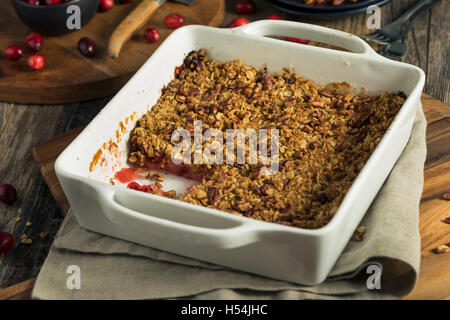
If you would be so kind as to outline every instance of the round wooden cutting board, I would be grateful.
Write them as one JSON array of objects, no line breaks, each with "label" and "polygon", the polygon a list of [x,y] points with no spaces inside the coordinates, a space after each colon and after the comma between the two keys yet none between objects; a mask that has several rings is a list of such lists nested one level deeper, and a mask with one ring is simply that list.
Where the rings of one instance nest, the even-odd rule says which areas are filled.
[{"label": "round wooden cutting board", "polygon": [[[6,1],[0,8],[0,101],[33,104],[57,104],[88,100],[115,94],[151,55],[162,41],[170,34],[171,30],[167,29],[163,23],[164,17],[172,13],[179,13],[185,17],[186,24],[196,24],[218,26],[222,21],[225,9],[225,0],[197,0],[191,6],[168,1],[158,8],[147,24],[132,37],[123,47],[119,57],[113,60],[107,56],[106,49],[109,38],[115,28],[122,20],[136,6],[133,4],[115,5],[113,9],[107,12],[97,14],[89,24],[80,30],[66,35],[55,37],[44,37],[44,46],[40,53],[44,56],[46,64],[42,70],[32,71],[26,66],[26,57],[32,53],[26,48],[25,39],[32,31],[22,23],[12,7],[11,1]],[[77,43],[79,39],[86,36],[95,40],[97,45],[97,53],[94,58],[86,58],[77,51]],[[25,51],[25,56],[17,61],[9,61],[3,51],[11,44],[21,45]],[[143,35],[144,29],[151,26],[156,27],[161,31],[161,40],[154,44],[147,43]]]}]

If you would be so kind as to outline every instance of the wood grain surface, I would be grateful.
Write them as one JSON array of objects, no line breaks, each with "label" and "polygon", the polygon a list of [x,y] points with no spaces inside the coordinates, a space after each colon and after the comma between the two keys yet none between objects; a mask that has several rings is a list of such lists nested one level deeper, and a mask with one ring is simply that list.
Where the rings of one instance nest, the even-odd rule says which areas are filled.
[{"label": "wood grain surface", "polygon": [[[12,232],[17,240],[25,232],[34,242],[30,245],[17,244],[7,255],[0,256],[0,289],[9,287],[37,276],[63,218],[60,210],[32,157],[32,148],[51,138],[88,124],[111,98],[110,97],[85,102],[60,105],[25,105],[0,102],[0,183],[12,182],[18,191],[18,201],[11,207],[0,204],[0,230]],[[419,19],[406,41],[408,52],[401,60],[421,67],[427,73],[425,92],[446,104],[450,104],[449,62],[450,42],[448,30],[450,2],[444,0]],[[449,155],[448,144],[449,113],[450,107],[444,105],[431,111],[426,110],[430,130],[433,126],[438,128],[428,139],[429,157],[427,161],[427,171],[429,163],[434,163],[435,177],[432,181],[440,186],[429,193],[425,208],[429,208],[427,214],[437,217],[448,214],[449,208],[444,206],[445,202],[440,198],[447,182],[447,191],[450,191],[449,181],[448,177],[437,182],[445,167],[440,167],[439,163],[444,163]],[[299,19],[294,16],[285,14],[270,7],[264,2],[257,0],[257,14],[245,16],[251,21],[264,18],[273,13],[286,19],[313,23],[358,34],[366,31],[364,14],[331,20],[323,20]],[[430,276],[422,274],[417,290],[428,282],[435,283],[447,280],[438,275],[445,265],[449,266],[449,256],[436,256],[428,252],[430,264]],[[382,9],[383,24],[391,21],[416,1],[414,0],[396,0]],[[442,242],[449,241],[448,236],[440,233],[446,226],[437,220],[429,219],[429,235],[424,238],[423,244],[429,243],[426,248],[431,250],[434,239],[442,236]],[[423,289],[414,292],[410,297],[417,298],[450,298],[447,292],[437,292],[431,284],[427,290]],[[226,4],[226,14],[221,26],[226,26],[235,17],[234,8],[237,0],[229,0]],[[0,30],[0,38],[5,36],[13,26]],[[38,234],[42,231],[49,233],[45,239],[40,239]],[[31,227],[26,227],[26,220],[33,223]],[[5,58],[0,51],[0,61]],[[80,91],[77,95],[81,96],[85,93]],[[22,218],[18,223],[15,218]],[[414,295],[418,291],[422,295]]]},{"label": "wood grain surface", "polygon": [[[163,21],[164,17],[172,13],[181,13],[185,18],[185,24],[197,24],[217,26],[222,22],[224,14],[225,0],[197,0],[191,6],[168,1],[158,8],[147,23],[123,46],[120,56],[116,59],[111,59],[107,52],[107,47],[111,34],[118,25],[135,7],[134,3],[114,6],[110,11],[98,13],[89,24],[80,30],[66,35],[55,37],[45,37],[43,48],[40,52],[46,60],[46,66],[38,72],[29,70],[25,62],[25,58],[15,61],[9,61],[3,54],[0,59],[0,101],[4,101],[20,103],[63,103],[88,100],[108,96],[118,91],[151,55],[159,45],[172,31],[165,27]],[[20,22],[19,17],[15,14],[11,1],[6,1],[0,8],[0,48],[5,48],[12,44],[18,44],[25,48],[25,38],[31,31]],[[95,40],[97,47],[97,52],[94,58],[86,58],[77,51],[77,43],[79,39],[86,36]],[[146,41],[143,35],[145,28],[152,26],[160,30],[161,38],[159,42],[151,44]]]}]

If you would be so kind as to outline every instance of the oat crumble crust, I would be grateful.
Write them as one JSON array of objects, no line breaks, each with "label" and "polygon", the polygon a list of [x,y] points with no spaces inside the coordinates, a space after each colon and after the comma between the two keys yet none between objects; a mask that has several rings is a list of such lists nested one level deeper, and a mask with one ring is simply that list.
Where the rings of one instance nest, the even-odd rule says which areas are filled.
[{"label": "oat crumble crust", "polygon": [[130,136],[130,150],[128,160],[136,166],[145,166],[146,161],[159,161],[163,170],[175,143],[170,142],[173,129],[193,130],[193,121],[202,120],[204,129],[213,127],[224,131],[229,128],[255,129],[266,128],[278,128],[280,136],[279,140],[280,166],[279,171],[272,175],[259,175],[260,165],[192,165],[192,170],[202,176],[203,181],[182,196],[179,200],[269,222],[310,229],[320,228],[330,221],[349,188],[382,137],[406,99],[404,94],[385,93],[371,97],[338,92],[334,86],[317,86],[311,81],[285,70],[282,74],[269,74],[265,68],[256,68],[242,64],[240,60],[222,63],[207,58],[205,49],[188,54],[182,66],[176,67],[174,80],[170,82],[155,105],[137,123]]}]

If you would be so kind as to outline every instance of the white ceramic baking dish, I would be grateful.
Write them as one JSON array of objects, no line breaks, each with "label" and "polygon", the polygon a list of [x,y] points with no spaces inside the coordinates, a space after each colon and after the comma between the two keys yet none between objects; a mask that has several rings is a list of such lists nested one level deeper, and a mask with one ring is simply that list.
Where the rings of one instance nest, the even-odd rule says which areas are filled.
[{"label": "white ceramic baking dish", "polygon": [[[284,21],[264,20],[233,29],[223,29],[200,26],[187,26],[174,31],[136,74],[58,158],[55,165],[56,173],[78,221],[83,227],[97,232],[186,256],[273,278],[309,285],[319,284],[326,278],[408,141],[424,83],[424,72],[417,67],[389,60],[377,55],[364,41],[354,35],[314,25]],[[298,74],[320,83],[346,81],[358,89],[364,88],[372,93],[403,91],[408,97],[391,126],[357,178],[329,224],[317,230],[309,230],[262,222],[175,200],[127,189],[123,186],[112,185],[108,182],[116,170],[126,166],[127,139],[137,119],[157,101],[164,86],[173,79],[174,68],[181,64],[187,53],[204,47],[210,56],[219,61],[228,61],[240,58],[245,63],[256,67],[266,65],[271,72],[280,72],[283,67],[293,68]],[[305,38],[345,48],[353,52],[348,52],[297,44],[263,36],[289,36]],[[185,179],[167,175],[164,190],[175,189],[180,192],[190,183]],[[93,166],[94,153],[99,161]]]}]

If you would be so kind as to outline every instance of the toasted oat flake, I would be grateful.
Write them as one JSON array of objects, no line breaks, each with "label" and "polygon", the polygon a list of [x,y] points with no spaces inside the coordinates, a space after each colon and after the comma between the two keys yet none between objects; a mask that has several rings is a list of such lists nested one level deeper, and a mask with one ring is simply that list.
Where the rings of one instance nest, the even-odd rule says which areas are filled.
[{"label": "toasted oat flake", "polygon": [[366,228],[363,226],[359,226],[355,232],[353,236],[353,239],[356,241],[362,241],[363,239],[363,237],[366,232]]},{"label": "toasted oat flake", "polygon": [[[285,72],[281,74],[268,73],[266,68],[257,68],[243,64],[240,60],[224,62],[218,62],[207,57],[205,49],[188,54],[184,64],[175,69],[175,79],[168,84],[156,104],[140,118],[131,133],[128,160],[138,167],[146,167],[150,163],[159,164],[161,169],[174,170],[170,160],[175,143],[171,141],[171,133],[176,129],[185,129],[193,134],[195,120],[203,123],[203,130],[214,128],[225,134],[225,129],[279,129],[279,170],[273,175],[260,175],[261,163],[237,165],[229,164],[191,164],[188,171],[184,166],[179,172],[189,172],[190,177],[200,177],[201,183],[192,187],[180,200],[259,220],[310,229],[320,228],[330,221],[357,175],[374,150],[405,101],[404,93],[385,93],[373,96],[338,93],[334,86],[320,86],[298,75]],[[203,141],[203,151],[209,142]]]},{"label": "toasted oat flake", "polygon": [[162,174],[158,173],[152,173],[151,176],[151,178],[157,181],[162,182],[164,181],[164,178]]},{"label": "toasted oat flake", "polygon": [[23,238],[25,239],[21,239],[20,242],[22,244],[24,244],[28,245],[32,244],[32,239],[28,238]]},{"label": "toasted oat flake", "polygon": [[441,254],[445,253],[450,252],[450,247],[447,245],[441,245],[433,250],[437,254]]}]

